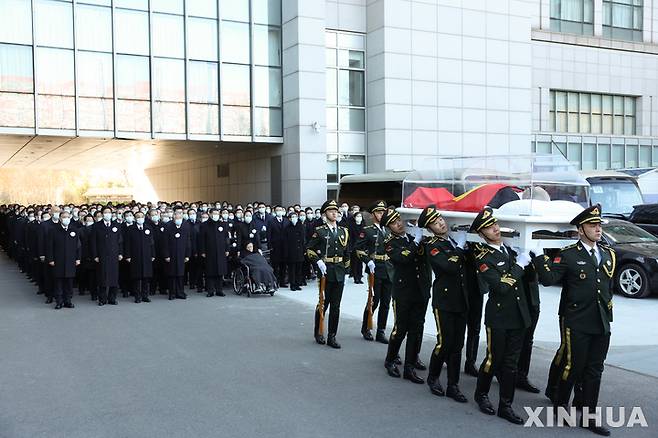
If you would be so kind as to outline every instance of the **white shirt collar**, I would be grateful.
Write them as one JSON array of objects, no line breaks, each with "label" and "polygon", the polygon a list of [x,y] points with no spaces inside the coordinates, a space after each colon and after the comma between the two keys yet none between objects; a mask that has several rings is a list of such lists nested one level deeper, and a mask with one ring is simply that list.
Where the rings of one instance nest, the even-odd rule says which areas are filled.
[{"label": "white shirt collar", "polygon": [[589,254],[593,248],[595,251],[595,253],[598,253],[599,251],[598,245],[594,241],[594,246],[590,246],[581,240],[580,242]]}]

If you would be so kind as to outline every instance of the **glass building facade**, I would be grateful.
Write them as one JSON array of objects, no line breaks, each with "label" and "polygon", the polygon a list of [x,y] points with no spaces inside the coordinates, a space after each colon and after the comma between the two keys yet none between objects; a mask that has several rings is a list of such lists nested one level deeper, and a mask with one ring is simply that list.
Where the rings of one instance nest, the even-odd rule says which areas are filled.
[{"label": "glass building facade", "polygon": [[0,108],[0,129],[5,133],[15,133],[128,138],[152,138],[282,143],[281,0],[1,0],[0,5]]}]

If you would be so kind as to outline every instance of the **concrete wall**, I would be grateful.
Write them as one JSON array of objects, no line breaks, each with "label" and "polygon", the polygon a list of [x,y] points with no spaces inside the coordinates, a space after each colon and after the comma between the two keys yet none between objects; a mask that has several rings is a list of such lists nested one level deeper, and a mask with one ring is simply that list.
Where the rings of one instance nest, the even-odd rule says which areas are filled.
[{"label": "concrete wall", "polygon": [[421,168],[435,155],[470,155],[520,153],[530,152],[531,108],[531,61],[530,30],[532,2],[516,0],[437,0],[431,1],[377,0],[368,2],[367,11],[368,43],[368,171],[373,172],[395,168]]}]

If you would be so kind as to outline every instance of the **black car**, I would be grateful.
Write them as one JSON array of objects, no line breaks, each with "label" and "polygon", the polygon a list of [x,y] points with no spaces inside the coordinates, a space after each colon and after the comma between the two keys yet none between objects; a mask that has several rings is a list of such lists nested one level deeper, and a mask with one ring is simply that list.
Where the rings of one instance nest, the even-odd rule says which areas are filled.
[{"label": "black car", "polygon": [[643,204],[634,206],[633,210],[628,219],[629,221],[633,223],[654,235],[658,237],[658,204],[654,203],[655,204]]},{"label": "black car", "polygon": [[627,221],[616,219],[608,219],[608,223],[603,225],[603,243],[607,244],[615,250],[617,258],[617,265],[614,280],[616,290],[624,296],[634,298],[643,298],[658,290],[658,237]]}]

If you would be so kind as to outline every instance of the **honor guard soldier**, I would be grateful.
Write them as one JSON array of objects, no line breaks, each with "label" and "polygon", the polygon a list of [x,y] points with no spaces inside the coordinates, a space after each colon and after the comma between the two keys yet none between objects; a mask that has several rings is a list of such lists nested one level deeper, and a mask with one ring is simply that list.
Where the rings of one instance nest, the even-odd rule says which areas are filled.
[{"label": "honor guard soldier", "polygon": [[381,224],[389,228],[391,233],[384,242],[385,251],[389,258],[386,265],[392,280],[392,288],[393,308],[395,320],[393,329],[390,337],[385,364],[388,374],[393,377],[400,377],[400,373],[395,362],[405,335],[407,339],[405,350],[404,372],[402,377],[414,383],[423,384],[424,380],[415,373],[420,343],[419,338],[422,334],[425,312],[430,294],[430,277],[422,246],[417,246],[423,235],[419,233],[416,238],[406,233],[405,226],[398,212],[392,209],[387,209],[381,220]]},{"label": "honor guard soldier", "polygon": [[527,252],[517,253],[502,243],[500,228],[491,208],[486,206],[476,217],[471,225],[470,232],[478,233],[486,243],[476,245],[475,257],[478,264],[477,269],[481,292],[489,294],[485,309],[485,323],[487,335],[487,356],[480,366],[474,398],[483,414],[493,415],[495,412],[488,395],[493,377],[497,376],[499,383],[499,395],[498,416],[516,424],[523,424],[523,419],[516,414],[512,407],[515,389],[517,368],[526,330],[530,325],[530,317],[523,284],[524,268],[530,263],[530,256]]},{"label": "honor guard soldier", "polygon": [[[392,281],[385,263],[389,257],[386,253],[384,243],[389,233],[385,227],[381,225],[381,219],[387,208],[385,201],[379,200],[369,210],[373,219],[373,224],[363,228],[356,243],[356,254],[362,262],[367,264],[367,268],[370,274],[374,274],[374,283],[371,313],[378,309],[376,341],[385,344],[389,343],[385,332],[391,299]],[[372,334],[368,328],[367,323],[369,310],[367,303],[363,316],[361,332],[365,340],[373,340]]]},{"label": "honor guard soldier", "polygon": [[[466,233],[461,233],[456,242],[448,234],[448,226],[438,210],[431,206],[423,210],[418,221],[418,225],[429,230],[434,235],[422,241],[424,252],[434,273],[434,280],[432,288],[432,305],[437,331],[437,342],[431,356],[427,381],[432,393],[439,396],[446,395],[463,404],[467,400],[458,387],[462,350],[467,319],[468,295],[465,273],[466,254],[464,248],[466,241]],[[448,382],[446,393],[438,380],[445,362],[447,366]]]},{"label": "honor guard soldier", "polygon": [[325,344],[325,338],[321,335],[320,322],[328,306],[329,308],[328,335],[326,344],[333,348],[340,348],[340,344],[336,340],[345,275],[349,266],[349,230],[337,225],[338,207],[335,200],[328,200],[321,206],[321,212],[326,216],[326,224],[317,227],[306,246],[307,255],[310,261],[316,264],[326,283],[324,294],[325,299],[316,306],[314,332],[316,343]]},{"label": "honor guard soldier", "polygon": [[[597,204],[586,209],[574,218],[570,223],[578,227],[579,241],[562,249],[552,260],[546,256],[539,256],[534,259],[540,282],[545,286],[562,284],[561,310],[564,330],[563,336],[566,349],[561,359],[558,386],[555,401],[556,407],[567,407],[575,382],[582,382],[582,397],[583,409],[587,408],[591,414],[597,407],[602,374],[610,340],[610,324],[612,320],[612,304],[613,279],[616,263],[616,256],[614,250],[599,243],[602,233],[601,206]],[[599,435],[607,436],[611,433],[606,427],[596,425],[594,418],[581,425]]]}]

